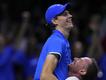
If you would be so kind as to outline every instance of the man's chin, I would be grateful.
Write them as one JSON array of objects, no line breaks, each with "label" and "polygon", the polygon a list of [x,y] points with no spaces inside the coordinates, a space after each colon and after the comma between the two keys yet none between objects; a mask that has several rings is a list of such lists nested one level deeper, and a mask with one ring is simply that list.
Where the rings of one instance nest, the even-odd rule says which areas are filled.
[{"label": "man's chin", "polygon": [[75,26],[72,25],[71,24],[69,28],[71,29]]},{"label": "man's chin", "polygon": [[73,28],[74,27],[72,23],[68,24],[69,26],[69,27]]},{"label": "man's chin", "polygon": [[69,30],[73,29],[74,26],[72,25],[68,25],[70,26],[67,26],[68,31]]}]

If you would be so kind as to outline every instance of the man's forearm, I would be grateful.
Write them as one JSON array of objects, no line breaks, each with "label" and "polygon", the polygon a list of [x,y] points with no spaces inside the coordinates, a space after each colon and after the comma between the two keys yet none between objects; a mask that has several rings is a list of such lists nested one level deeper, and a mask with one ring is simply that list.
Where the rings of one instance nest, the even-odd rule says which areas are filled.
[{"label": "man's forearm", "polygon": [[55,69],[58,62],[58,59],[54,56],[55,55],[49,54],[46,59],[45,64],[44,62],[43,69],[41,75],[41,79],[39,80],[58,80],[54,74],[53,73]]},{"label": "man's forearm", "polygon": [[45,74],[41,76],[40,80],[59,80],[56,78],[57,77],[52,74]]}]

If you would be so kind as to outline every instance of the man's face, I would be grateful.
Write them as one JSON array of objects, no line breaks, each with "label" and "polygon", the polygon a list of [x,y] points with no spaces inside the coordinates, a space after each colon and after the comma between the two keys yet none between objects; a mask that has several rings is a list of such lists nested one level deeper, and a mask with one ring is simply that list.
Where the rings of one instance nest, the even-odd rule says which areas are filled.
[{"label": "man's face", "polygon": [[78,71],[85,69],[83,70],[87,70],[88,67],[92,62],[91,58],[85,57],[81,58],[74,58],[74,62],[73,60],[72,64],[69,65],[69,67],[72,73],[76,73],[76,74],[80,72]]},{"label": "man's face", "polygon": [[65,10],[67,11],[65,11],[61,14],[58,16],[57,15],[56,22],[57,26],[61,26],[65,28],[69,29],[73,27],[72,19],[72,15],[68,12],[70,11]]}]

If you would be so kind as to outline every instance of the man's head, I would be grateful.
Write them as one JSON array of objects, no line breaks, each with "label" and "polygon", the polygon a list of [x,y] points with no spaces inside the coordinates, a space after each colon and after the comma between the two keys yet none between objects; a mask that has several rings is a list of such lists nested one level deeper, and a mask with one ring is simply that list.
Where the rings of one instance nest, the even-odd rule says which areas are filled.
[{"label": "man's head", "polygon": [[71,74],[74,74],[79,76],[83,78],[81,79],[87,80],[91,80],[95,78],[97,76],[98,68],[95,60],[91,58],[85,57],[81,58],[74,58],[74,62],[73,60],[72,64],[69,65],[69,73],[71,77]]},{"label": "man's head", "polygon": [[65,25],[66,28],[73,27],[72,20],[72,15],[69,13],[70,12],[66,10],[66,8],[68,4],[63,5],[59,4],[55,4],[51,6],[47,9],[45,16],[46,20],[48,24],[52,24],[56,26],[60,26],[64,27]]}]

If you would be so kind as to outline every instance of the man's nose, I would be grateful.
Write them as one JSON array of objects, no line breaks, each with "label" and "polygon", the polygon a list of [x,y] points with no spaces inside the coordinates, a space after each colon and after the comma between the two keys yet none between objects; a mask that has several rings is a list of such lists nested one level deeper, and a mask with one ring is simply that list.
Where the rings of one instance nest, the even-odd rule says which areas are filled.
[{"label": "man's nose", "polygon": [[72,15],[70,14],[68,14],[68,17],[72,18]]}]

